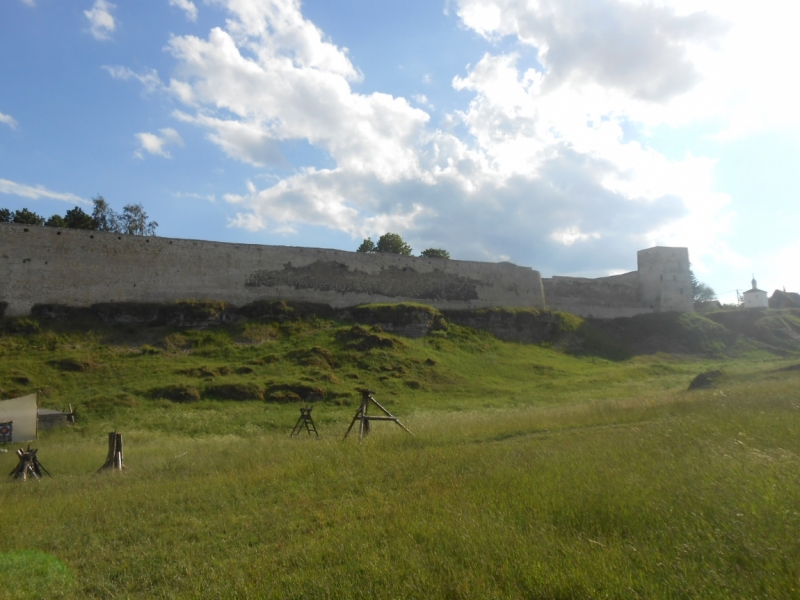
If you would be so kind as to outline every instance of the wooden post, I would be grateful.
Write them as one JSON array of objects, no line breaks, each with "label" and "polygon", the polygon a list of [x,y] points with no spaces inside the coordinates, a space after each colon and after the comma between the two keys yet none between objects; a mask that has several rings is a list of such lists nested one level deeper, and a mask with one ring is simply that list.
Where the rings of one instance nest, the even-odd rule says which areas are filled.
[{"label": "wooden post", "polygon": [[123,462],[123,453],[122,434],[115,431],[108,433],[108,443],[109,447],[106,461],[102,467],[97,472],[105,470],[121,471],[126,469]]}]

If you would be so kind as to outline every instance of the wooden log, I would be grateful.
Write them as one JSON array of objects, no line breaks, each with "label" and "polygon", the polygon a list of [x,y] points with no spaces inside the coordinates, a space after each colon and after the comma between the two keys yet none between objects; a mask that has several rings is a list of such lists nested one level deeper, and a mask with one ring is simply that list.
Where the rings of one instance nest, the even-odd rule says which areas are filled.
[{"label": "wooden log", "polygon": [[123,451],[122,434],[115,431],[108,433],[108,452],[106,461],[97,472],[106,470],[119,471],[125,470],[126,468],[123,461]]}]

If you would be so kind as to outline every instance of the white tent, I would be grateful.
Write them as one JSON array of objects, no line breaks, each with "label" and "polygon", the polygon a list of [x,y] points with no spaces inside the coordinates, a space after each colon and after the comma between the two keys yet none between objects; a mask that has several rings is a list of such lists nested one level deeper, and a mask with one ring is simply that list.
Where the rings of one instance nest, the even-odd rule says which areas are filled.
[{"label": "white tent", "polygon": [[36,440],[37,436],[38,404],[38,394],[31,394],[29,395],[4,401],[0,401],[0,423],[13,422],[12,431],[12,441],[15,443]]}]

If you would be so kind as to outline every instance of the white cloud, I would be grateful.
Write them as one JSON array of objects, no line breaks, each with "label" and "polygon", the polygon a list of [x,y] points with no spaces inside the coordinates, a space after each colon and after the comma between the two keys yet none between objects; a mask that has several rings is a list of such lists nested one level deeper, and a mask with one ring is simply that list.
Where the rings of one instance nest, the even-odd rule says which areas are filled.
[{"label": "white cloud", "polygon": [[22,0],[23,3],[27,5],[32,7],[35,6],[35,1],[33,0]]},{"label": "white cloud", "polygon": [[796,70],[793,49],[796,35],[795,24],[800,17],[800,4],[776,0],[766,0],[757,6],[743,0],[575,0],[569,3],[552,0],[456,0],[457,11],[466,26],[487,37],[515,36],[523,44],[535,48],[546,73],[545,88],[565,86],[577,91],[600,87],[608,97],[622,98],[614,105],[632,119],[649,127],[658,125],[681,126],[703,121],[719,126],[719,139],[727,139],[769,129],[800,128],[800,112],[796,110],[800,92],[791,74]]},{"label": "white cloud", "polygon": [[576,227],[570,227],[570,228],[554,231],[550,236],[550,238],[564,245],[569,246],[577,242],[583,242],[595,239],[600,239],[601,235],[595,232],[587,234],[582,232]]},{"label": "white cloud", "polygon": [[14,118],[9,115],[0,112],[0,122],[9,126],[10,128],[15,129],[18,124]]},{"label": "white cloud", "polygon": [[179,198],[186,198],[199,199],[206,200],[212,203],[216,203],[216,194],[204,194],[185,192],[175,192],[172,196]]},{"label": "white cloud", "polygon": [[[168,47],[178,64],[167,88],[184,107],[174,113],[175,118],[206,130],[210,140],[232,158],[260,167],[285,164],[280,143],[289,140],[305,140],[328,154],[336,166],[328,169],[305,168],[260,190],[250,183],[244,192],[224,196],[238,211],[231,226],[287,232],[302,224],[331,227],[357,238],[396,230],[420,247],[447,247],[454,256],[491,260],[509,259],[546,270],[596,272],[635,268],[635,250],[657,243],[690,246],[695,253],[731,261],[741,260],[717,239],[730,225],[729,197],[714,190],[714,162],[703,157],[668,158],[646,145],[650,127],[688,123],[709,109],[704,80],[725,38],[727,16],[720,18],[664,1],[575,0],[568,4],[551,0],[463,0],[453,3],[465,25],[488,37],[516,36],[523,46],[536,46],[543,68],[521,68],[518,53],[487,54],[452,84],[471,100],[463,110],[443,117],[441,128],[432,127],[429,115],[404,99],[379,93],[358,94],[350,86],[362,77],[345,50],[335,45],[302,15],[297,0],[212,0],[230,12],[225,28],[213,28],[206,39],[190,36],[173,37]],[[642,129],[638,141],[625,133],[631,128]],[[686,97],[702,98],[695,113]],[[429,99],[421,94],[412,100],[423,107]]]},{"label": "white cloud", "polygon": [[574,0],[570,2],[555,0],[458,0],[458,14],[466,26],[487,37],[513,35],[523,43],[538,48],[540,62],[544,65],[548,75],[546,85],[550,87],[572,83],[594,82],[608,88],[621,90],[635,98],[658,101],[667,99],[692,89],[700,79],[700,74],[688,55],[689,46],[703,45],[716,39],[725,29],[724,21],[705,12],[678,14],[673,7],[646,2],[619,0]]},{"label": "white cloud", "polygon": [[54,192],[41,186],[32,186],[21,184],[5,179],[0,179],[0,193],[18,196],[33,199],[45,198],[64,201],[71,203],[90,204],[90,202],[72,193],[66,193]]},{"label": "white cloud", "polygon": [[411,97],[418,104],[424,106],[432,110],[435,108],[428,98],[425,94],[416,94]]},{"label": "white cloud", "polygon": [[150,133],[137,133],[135,136],[139,142],[140,148],[136,150],[135,155],[137,158],[144,159],[143,150],[150,154],[161,156],[167,158],[171,158],[171,154],[164,148],[168,145],[176,145],[183,146],[183,141],[178,132],[171,128],[159,129],[161,136]]},{"label": "white cloud", "polygon": [[93,7],[89,10],[83,12],[90,23],[90,31],[96,40],[105,40],[110,39],[110,33],[114,31],[116,27],[115,20],[110,11],[116,7],[106,0],[95,0]]},{"label": "white cloud", "polygon": [[101,68],[105,70],[114,78],[125,81],[132,79],[139,81],[143,85],[145,93],[151,93],[163,89],[164,86],[155,69],[149,69],[142,73],[137,73],[127,67],[121,66],[111,66],[105,65]]},{"label": "white cloud", "polygon": [[195,22],[198,16],[198,12],[197,8],[195,4],[189,0],[169,0],[169,4],[172,6],[176,6],[185,12],[187,17],[190,21]]},{"label": "white cloud", "polygon": [[258,165],[272,164],[277,158],[270,147],[283,140],[304,139],[328,152],[342,168],[372,174],[388,181],[418,175],[418,160],[412,144],[430,119],[426,112],[411,107],[406,100],[379,93],[365,95],[353,93],[348,83],[361,77],[343,50],[322,39],[321,32],[301,16],[297,4],[288,0],[257,2],[250,0],[231,0],[230,9],[236,18],[229,21],[226,30],[214,28],[206,41],[190,36],[172,38],[169,47],[179,62],[178,75],[170,82],[170,88],[180,100],[190,106],[199,108],[193,116],[180,113],[181,117],[209,129],[211,139],[233,157]]}]

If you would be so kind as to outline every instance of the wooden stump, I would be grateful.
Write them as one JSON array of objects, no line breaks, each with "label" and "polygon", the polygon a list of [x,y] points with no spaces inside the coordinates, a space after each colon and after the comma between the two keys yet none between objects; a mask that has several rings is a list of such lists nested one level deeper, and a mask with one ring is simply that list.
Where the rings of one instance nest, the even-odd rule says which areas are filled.
[{"label": "wooden stump", "polygon": [[104,465],[98,469],[98,473],[105,470],[120,471],[125,470],[125,467],[123,463],[123,451],[122,434],[115,431],[108,433],[108,443],[109,447],[108,452],[107,459]]},{"label": "wooden stump", "polygon": [[15,480],[26,481],[30,479],[35,480],[41,479],[43,472],[50,476],[51,475],[41,464],[38,460],[37,455],[38,449],[31,449],[29,443],[26,450],[18,449],[17,454],[19,458],[19,463],[8,475]]}]

